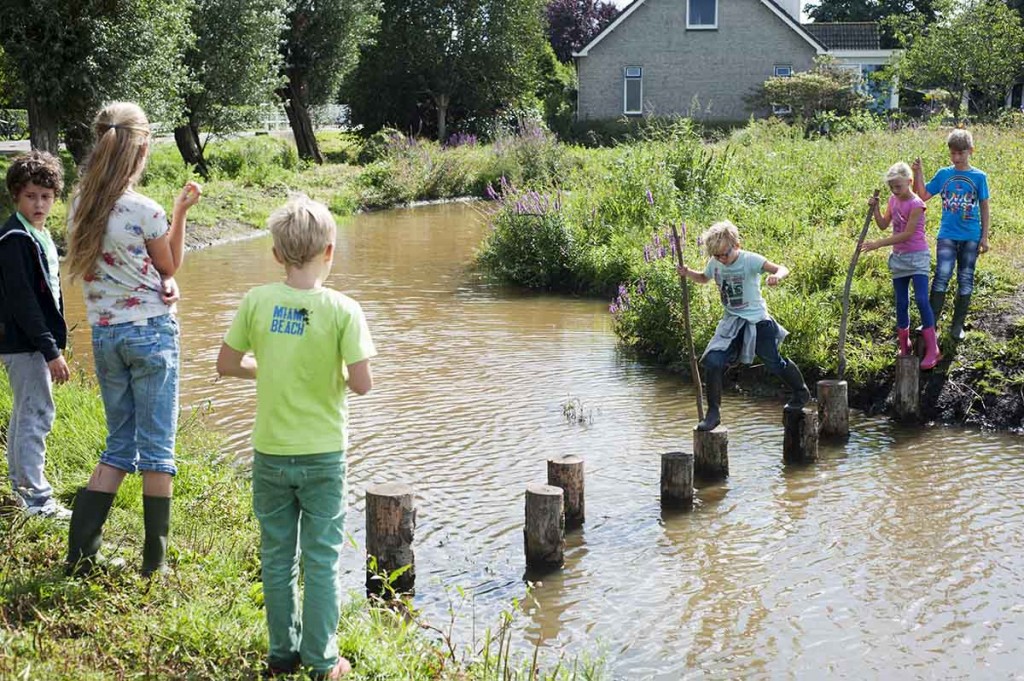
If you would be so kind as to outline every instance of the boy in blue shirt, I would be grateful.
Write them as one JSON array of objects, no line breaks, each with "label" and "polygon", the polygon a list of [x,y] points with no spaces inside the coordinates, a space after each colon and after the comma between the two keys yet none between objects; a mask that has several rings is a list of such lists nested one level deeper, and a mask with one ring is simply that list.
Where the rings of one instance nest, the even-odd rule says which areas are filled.
[{"label": "boy in blue shirt", "polygon": [[974,150],[973,139],[969,130],[957,129],[948,134],[947,141],[952,165],[939,170],[929,182],[925,185],[921,159],[917,158],[913,165],[915,193],[925,201],[936,195],[942,196],[942,211],[940,227],[936,241],[936,266],[930,294],[930,302],[936,321],[940,317],[955,264],[957,271],[957,294],[950,331],[950,337],[958,341],[965,337],[964,326],[973,291],[975,266],[978,255],[989,251],[989,190],[986,173],[970,165],[970,157]]},{"label": "boy in blue shirt", "polygon": [[7,172],[6,185],[15,202],[15,212],[0,229],[0,361],[7,371],[13,395],[12,411],[7,433],[7,460],[12,489],[19,504],[28,514],[67,520],[72,514],[53,497],[52,488],[44,474],[46,440],[56,416],[51,384],[68,381],[71,372],[61,351],[66,347],[67,333],[58,273],[59,263],[57,250],[45,223],[56,197],[63,189],[63,169],[59,160],[48,153],[34,151],[13,161]]}]

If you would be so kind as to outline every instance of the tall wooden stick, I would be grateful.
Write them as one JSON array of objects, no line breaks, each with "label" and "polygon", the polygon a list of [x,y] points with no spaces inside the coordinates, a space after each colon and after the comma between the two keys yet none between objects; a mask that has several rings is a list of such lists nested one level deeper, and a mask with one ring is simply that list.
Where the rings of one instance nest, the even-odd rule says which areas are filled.
[{"label": "tall wooden stick", "polygon": [[[679,274],[682,291],[685,335],[685,340],[690,356],[691,370],[696,392],[697,411],[699,421],[704,421],[704,413],[702,387],[698,363],[692,339],[689,303],[689,295],[688,278],[681,274]],[[675,246],[677,260],[680,267],[684,267],[682,242],[676,226],[672,224],[672,234]],[[683,229],[684,239],[686,227],[684,222]]]},{"label": "tall wooden stick", "polygon": [[[853,254],[846,278],[842,302],[842,314],[839,332],[838,351],[838,380],[844,380],[846,364],[845,351],[845,343],[849,311],[851,286],[856,264],[859,258],[861,248],[872,220],[875,206],[870,206],[868,211]],[[876,189],[873,195],[876,200],[880,196],[880,190]]]}]

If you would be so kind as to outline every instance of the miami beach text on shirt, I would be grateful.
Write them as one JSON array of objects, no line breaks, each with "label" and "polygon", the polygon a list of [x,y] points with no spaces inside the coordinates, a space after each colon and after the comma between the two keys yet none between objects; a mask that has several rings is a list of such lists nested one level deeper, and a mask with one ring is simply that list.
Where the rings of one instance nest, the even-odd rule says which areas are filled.
[{"label": "miami beach text on shirt", "polygon": [[270,332],[274,333],[292,335],[303,335],[307,324],[309,323],[309,311],[303,307],[298,309],[281,306],[275,306],[271,323]]}]

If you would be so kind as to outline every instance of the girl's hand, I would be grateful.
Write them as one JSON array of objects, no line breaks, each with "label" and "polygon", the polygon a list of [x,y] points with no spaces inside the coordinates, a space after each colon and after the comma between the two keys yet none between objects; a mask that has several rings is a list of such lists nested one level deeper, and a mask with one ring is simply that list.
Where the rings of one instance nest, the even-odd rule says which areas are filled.
[{"label": "girl's hand", "polygon": [[877,196],[873,196],[868,199],[868,205],[873,208],[877,208],[879,201],[878,197]]},{"label": "girl's hand", "polygon": [[875,242],[871,241],[866,241],[862,243],[862,244],[860,249],[862,253],[866,253],[879,247]]},{"label": "girl's hand", "polygon": [[987,253],[990,249],[987,238],[982,238],[979,243],[979,254]]},{"label": "girl's hand", "polygon": [[916,157],[912,164],[912,169],[915,174],[921,173],[923,168],[921,157]]},{"label": "girl's hand", "polygon": [[191,180],[185,184],[175,201],[175,209],[181,209],[188,210],[199,202],[202,194],[202,186]]},{"label": "girl's hand", "polygon": [[162,289],[161,298],[164,304],[169,306],[172,305],[181,299],[180,290],[177,283],[173,277],[162,280]]}]

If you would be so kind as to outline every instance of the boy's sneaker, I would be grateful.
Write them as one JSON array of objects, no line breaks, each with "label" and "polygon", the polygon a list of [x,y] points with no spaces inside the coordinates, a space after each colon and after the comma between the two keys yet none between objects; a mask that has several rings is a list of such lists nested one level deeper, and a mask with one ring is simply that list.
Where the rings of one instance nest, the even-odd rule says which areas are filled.
[{"label": "boy's sneaker", "polygon": [[44,503],[40,505],[26,505],[24,511],[27,515],[40,517],[63,521],[69,521],[72,515],[72,511],[64,506],[54,499],[50,498]]}]

